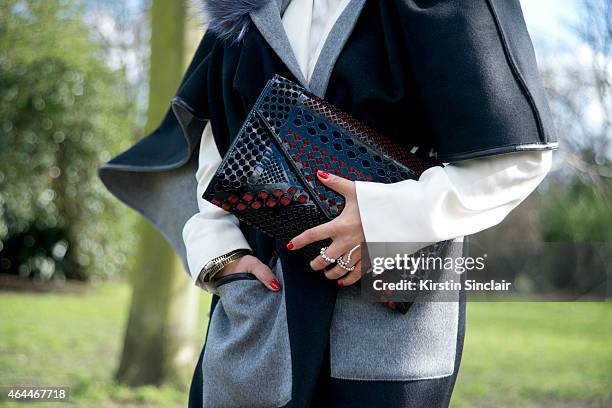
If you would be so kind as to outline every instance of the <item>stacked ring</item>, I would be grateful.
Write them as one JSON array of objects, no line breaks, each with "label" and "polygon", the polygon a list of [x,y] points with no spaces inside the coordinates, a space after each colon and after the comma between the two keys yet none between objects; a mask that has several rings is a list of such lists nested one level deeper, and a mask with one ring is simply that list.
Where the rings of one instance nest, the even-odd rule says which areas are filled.
[{"label": "stacked ring", "polygon": [[335,258],[331,258],[327,256],[325,252],[328,247],[322,247],[320,251],[320,256],[327,262],[331,264],[335,263],[337,261]]},{"label": "stacked ring", "polygon": [[349,272],[355,271],[354,270],[356,266],[354,265],[350,267],[348,265],[348,263],[347,263],[341,259],[338,259],[337,263],[339,267]]},{"label": "stacked ring", "polygon": [[347,259],[345,260],[341,257],[337,259],[337,263],[339,267],[349,272],[350,272],[354,271],[356,266],[354,265],[350,267],[348,266],[351,260],[351,258],[354,252],[359,248],[360,248],[360,244],[354,247],[348,252],[346,257]]}]

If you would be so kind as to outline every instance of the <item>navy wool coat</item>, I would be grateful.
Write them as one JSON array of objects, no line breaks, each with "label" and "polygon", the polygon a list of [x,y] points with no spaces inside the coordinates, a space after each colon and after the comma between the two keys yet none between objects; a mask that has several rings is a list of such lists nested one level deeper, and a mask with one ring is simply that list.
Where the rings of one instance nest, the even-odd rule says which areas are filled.
[{"label": "navy wool coat", "polygon": [[[197,210],[195,173],[198,160],[198,147],[204,126],[210,120],[219,153],[224,155],[267,81],[277,73],[297,82],[401,144],[424,148],[443,162],[454,162],[466,159],[516,151],[554,149],[557,144],[534,53],[518,0],[352,0],[338,19],[324,45],[310,82],[306,83],[282,27],[281,12],[288,2],[281,0],[238,1],[241,7],[232,9],[229,1],[209,1],[209,12],[214,18],[193,59],[162,123],[154,132],[100,168],[100,177],[111,192],[151,221],[169,241],[184,261],[186,257],[181,228]],[[292,363],[292,382],[283,400],[269,401],[269,405],[280,405],[292,396],[312,394],[329,340],[337,294],[336,286],[308,270],[308,263],[285,250],[284,243],[276,243],[245,224],[242,229],[256,255],[266,263],[276,253],[281,260]],[[438,372],[426,373],[433,366],[416,368],[410,366],[393,380],[437,377]],[[424,319],[416,327],[427,327]],[[418,339],[406,347],[420,344]]]}]

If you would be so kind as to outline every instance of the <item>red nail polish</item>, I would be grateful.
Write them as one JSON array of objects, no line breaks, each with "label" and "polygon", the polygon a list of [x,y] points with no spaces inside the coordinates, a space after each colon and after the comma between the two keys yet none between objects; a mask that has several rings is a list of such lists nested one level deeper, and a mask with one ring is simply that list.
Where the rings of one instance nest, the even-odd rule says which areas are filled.
[{"label": "red nail polish", "polygon": [[339,286],[343,286],[343,282],[341,281],[337,281],[337,285]]},{"label": "red nail polish", "polygon": [[326,172],[321,170],[317,170],[319,171],[317,172],[319,176],[320,177],[324,179],[327,179],[329,177],[329,173]]},{"label": "red nail polish", "polygon": [[271,286],[273,290],[277,291],[281,289],[280,283],[277,279],[273,279],[270,283],[270,287]]},{"label": "red nail polish", "polygon": [[388,307],[394,310],[397,308],[395,307],[397,307],[395,302],[390,301],[389,303],[388,301]]},{"label": "red nail polish", "polygon": [[287,243],[286,247],[288,250],[292,250],[294,248],[294,244],[292,242],[288,242],[290,243]]}]

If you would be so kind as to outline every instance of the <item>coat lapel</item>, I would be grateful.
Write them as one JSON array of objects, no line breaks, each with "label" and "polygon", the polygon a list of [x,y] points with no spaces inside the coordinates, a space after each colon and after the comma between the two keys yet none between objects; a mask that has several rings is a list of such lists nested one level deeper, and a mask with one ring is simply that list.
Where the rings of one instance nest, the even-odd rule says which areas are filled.
[{"label": "coat lapel", "polygon": [[302,73],[283,26],[280,12],[281,8],[284,4],[283,0],[272,0],[267,2],[264,6],[250,13],[250,17],[257,28],[267,42],[299,82],[303,86],[308,89],[308,84]]},{"label": "coat lapel", "polygon": [[267,42],[299,82],[303,86],[319,97],[323,97],[327,88],[332,71],[336,62],[358,19],[366,0],[351,0],[334,25],[321,51],[309,84],[303,75],[283,26],[281,18],[281,11],[287,7],[289,0],[271,0],[259,9],[250,13],[250,17],[257,28]]},{"label": "coat lapel", "polygon": [[333,69],[342,50],[351,34],[365,4],[367,0],[350,0],[346,7],[342,12],[329,34],[322,48],[311,77],[310,82],[310,91],[322,98],[324,97]]}]

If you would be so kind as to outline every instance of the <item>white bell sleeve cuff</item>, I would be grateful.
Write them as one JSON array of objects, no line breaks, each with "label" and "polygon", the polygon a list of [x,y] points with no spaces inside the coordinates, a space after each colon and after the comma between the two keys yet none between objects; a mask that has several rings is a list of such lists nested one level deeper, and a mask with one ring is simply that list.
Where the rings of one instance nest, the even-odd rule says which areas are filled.
[{"label": "white bell sleeve cuff", "polygon": [[187,260],[191,277],[195,282],[206,264],[213,259],[237,249],[251,249],[240,229],[238,218],[203,199],[202,195],[213,177],[215,172],[222,160],[214,140],[210,123],[204,128],[199,154],[199,166],[196,173],[197,185],[197,199],[199,211],[188,220],[183,228],[183,238],[186,246]]},{"label": "white bell sleeve cuff", "polygon": [[[444,167],[438,166],[426,170],[418,180],[408,180],[391,184],[356,182],[356,193],[366,242],[408,242],[428,244],[472,234],[497,225],[539,185],[550,170],[552,159],[552,151],[527,151],[462,161]],[[414,251],[426,246],[420,244]]]}]

